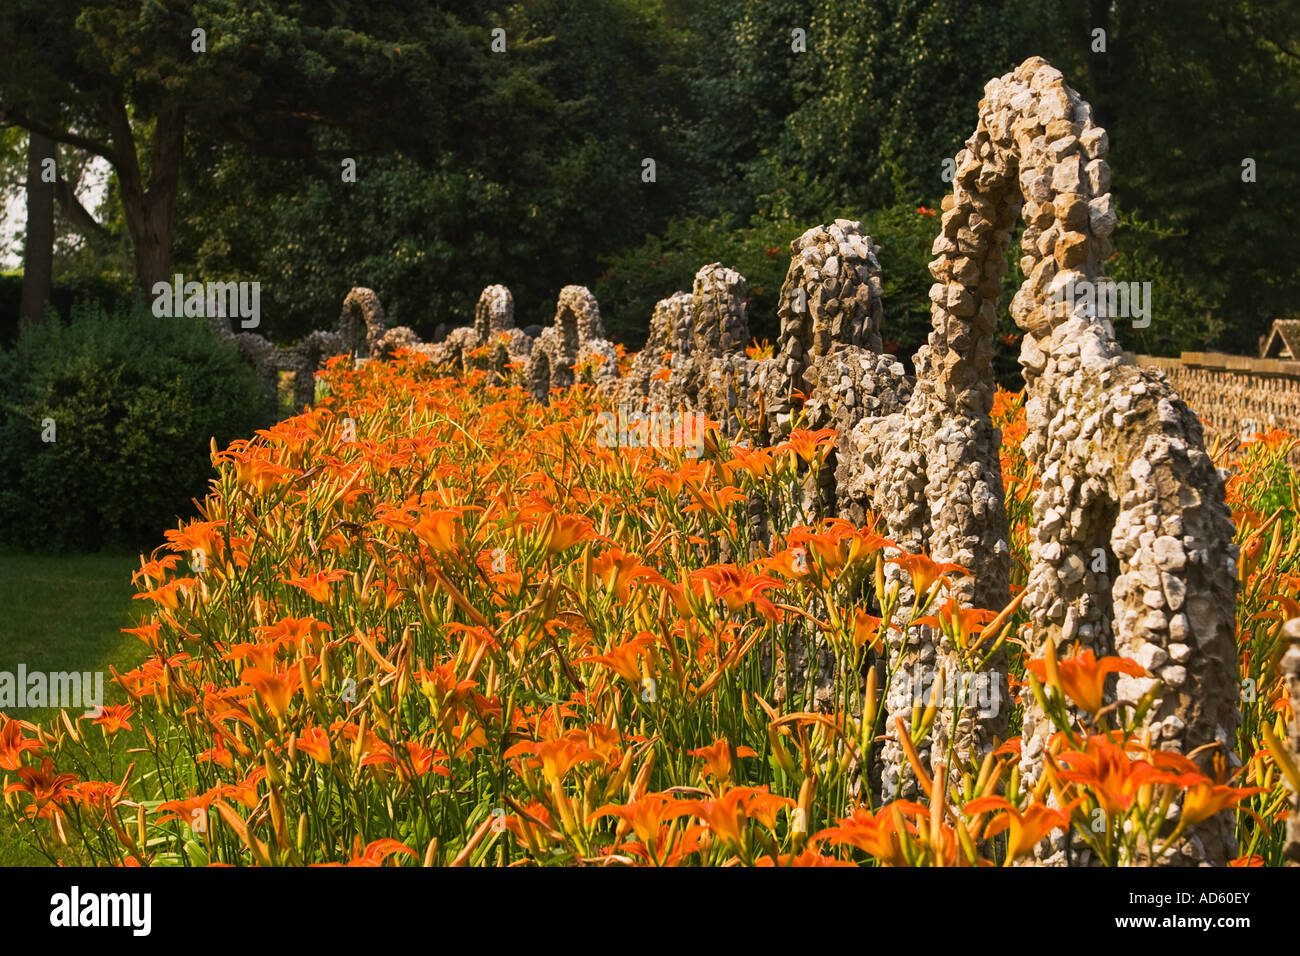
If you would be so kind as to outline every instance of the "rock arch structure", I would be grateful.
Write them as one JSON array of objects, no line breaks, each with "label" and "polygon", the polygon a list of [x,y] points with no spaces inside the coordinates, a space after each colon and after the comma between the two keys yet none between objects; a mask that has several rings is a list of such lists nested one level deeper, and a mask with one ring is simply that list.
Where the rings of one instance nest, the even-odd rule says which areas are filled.
[{"label": "rock arch structure", "polygon": [[[1028,393],[1028,435],[1023,446],[1042,483],[1034,504],[1034,537],[1025,605],[1032,621],[1027,646],[1038,657],[1047,642],[1133,657],[1150,670],[1151,678],[1121,677],[1116,697],[1134,705],[1150,690],[1157,695],[1143,723],[1161,747],[1185,753],[1230,750],[1237,721],[1234,642],[1235,550],[1222,481],[1205,450],[1201,425],[1159,372],[1126,363],[1109,320],[1077,295],[1100,282],[1115,219],[1104,155],[1108,140],[1086,104],[1047,62],[1035,57],[986,87],[976,130],[958,156],[953,195],[945,200],[941,234],[934,243],[931,337],[917,355],[917,385],[892,442],[867,424],[881,452],[874,497],[899,541],[975,572],[966,600],[995,609],[1007,599],[1007,531],[997,453],[1000,439],[990,421],[996,297],[1016,216],[1024,220],[1022,269],[1028,277],[1011,303],[1011,315],[1025,333],[1020,357]],[[959,755],[979,758],[997,724],[966,712],[947,715],[934,747],[951,742]],[[1229,823],[1219,816],[1190,832],[1178,848],[1183,862],[1224,861],[1231,849]],[[1026,787],[1037,781],[1051,727],[1031,698],[1026,703],[1021,770]],[[954,649],[924,633],[920,649],[941,667],[955,664]],[[1065,861],[1065,846],[1046,855],[1051,862]],[[914,493],[923,475],[923,501]]]},{"label": "rock arch structure", "polygon": [[526,387],[537,400],[545,402],[550,389],[568,387],[576,383],[574,365],[590,366],[591,384],[607,386],[618,379],[617,351],[606,336],[596,299],[586,287],[569,284],[560,291],[553,325],[543,329],[537,340],[525,370]]},{"label": "rock arch structure", "polygon": [[[998,455],[1001,438],[990,420],[997,307],[1007,248],[1020,220],[1025,281],[1011,303],[1011,315],[1025,333],[1020,357],[1029,396],[1026,451],[1039,476],[1030,576],[1024,605],[1032,621],[1027,644],[1035,656],[1051,641],[1065,654],[1073,646],[1140,660],[1152,676],[1120,679],[1116,696],[1129,705],[1155,691],[1143,726],[1161,747],[1209,759],[1215,748],[1229,750],[1237,720],[1233,634],[1235,548],[1221,480],[1205,451],[1201,426],[1160,373],[1126,363],[1110,323],[1081,292],[1101,285],[1115,219],[1105,155],[1108,139],[1087,105],[1042,58],[1034,58],[987,85],[976,130],[958,156],[954,193],[944,200],[940,234],[934,244],[931,335],[917,355],[914,385],[879,346],[879,278],[870,241],[846,220],[812,230],[796,241],[781,301],[781,332],[776,359],[760,362],[718,353],[742,344],[729,335],[718,298],[698,276],[691,304],[697,327],[693,355],[680,365],[673,355],[670,395],[709,414],[766,403],[766,439],[778,440],[792,422],[791,389],[808,394],[803,423],[840,429],[834,498],[840,514],[877,511],[901,546],[971,570],[958,592],[964,603],[997,610],[1009,600],[1009,538]],[[942,712],[933,737],[932,760],[978,760],[1005,729],[1006,711],[985,716],[972,707]],[[906,668],[961,670],[956,650],[934,629],[907,626],[891,649]],[[1224,862],[1232,851],[1228,823],[1219,817],[1191,830],[1177,848],[1182,862]],[[1027,700],[1021,772],[1027,786],[1038,780],[1050,727],[1033,700]],[[907,765],[897,744],[885,747],[883,787],[886,797],[907,791]],[[891,715],[910,720],[912,694],[891,692],[885,703]],[[1046,862],[1065,862],[1069,848],[1057,845],[1043,854]],[[1004,662],[996,657],[984,665],[999,682],[1005,679]],[[680,308],[680,294],[659,309]]]},{"label": "rock arch structure", "polygon": [[371,289],[356,286],[345,297],[338,325],[338,334],[343,348],[351,354],[359,354],[364,357],[377,356],[379,352],[379,343],[386,331],[384,312],[377,296]]}]

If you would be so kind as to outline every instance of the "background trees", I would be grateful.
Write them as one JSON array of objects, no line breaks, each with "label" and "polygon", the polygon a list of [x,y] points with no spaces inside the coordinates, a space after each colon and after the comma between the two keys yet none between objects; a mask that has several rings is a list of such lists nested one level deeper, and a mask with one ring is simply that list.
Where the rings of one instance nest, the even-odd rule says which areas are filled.
[{"label": "background trees", "polygon": [[[908,355],[925,335],[929,210],[949,188],[942,169],[972,128],[984,82],[1036,52],[1059,64],[1110,131],[1114,189],[1122,217],[1111,274],[1155,285],[1153,322],[1146,330],[1120,329],[1126,345],[1146,351],[1215,348],[1249,353],[1272,319],[1293,312],[1300,271],[1289,242],[1300,175],[1300,10],[1282,0],[1093,0],[1089,3],[934,0],[543,0],[478,3],[297,4],[254,0],[111,0],[85,8],[72,0],[11,0],[0,8],[0,34],[11,39],[0,72],[0,180],[10,192],[25,188],[27,158],[55,146],[60,176],[52,188],[53,230],[38,216],[27,231],[31,302],[42,297],[41,251],[53,247],[54,301],[69,278],[128,293],[177,270],[203,278],[261,280],[265,335],[286,342],[332,319],[347,288],[360,282],[378,289],[393,319],[424,332],[467,321],[482,285],[502,281],[514,290],[521,322],[548,322],[557,289],[570,281],[593,285],[614,333],[636,345],[656,299],[687,285],[699,264],[724,257],[749,276],[754,329],[771,334],[787,242],[810,225],[841,214],[861,219],[881,244],[891,291],[887,337]],[[92,156],[111,164],[108,188],[98,209],[81,208],[74,186]],[[21,296],[0,283],[0,326],[16,322]],[[492,52],[493,29],[505,30],[505,52]],[[1254,159],[1256,182],[1243,182],[1243,159]],[[343,159],[356,161],[356,182],[344,182]],[[655,160],[655,182],[641,178],[646,158]]]}]

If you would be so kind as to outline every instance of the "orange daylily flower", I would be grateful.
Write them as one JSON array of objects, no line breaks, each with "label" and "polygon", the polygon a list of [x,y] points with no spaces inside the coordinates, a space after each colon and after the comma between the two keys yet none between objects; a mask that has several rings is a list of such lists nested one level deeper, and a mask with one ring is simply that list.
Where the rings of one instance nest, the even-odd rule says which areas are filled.
[{"label": "orange daylily flower", "polygon": [[362,849],[359,835],[354,838],[351,859],[346,863],[326,863],[313,865],[328,867],[383,867],[389,859],[399,854],[412,856],[418,859],[418,854],[411,848],[392,838],[383,838],[372,841]]},{"label": "orange daylily flower", "polygon": [[791,451],[807,465],[818,463],[834,448],[837,432],[833,429],[810,430],[806,429],[794,429],[786,440],[775,448],[776,452]]},{"label": "orange daylily flower", "polygon": [[333,569],[326,571],[319,571],[309,576],[294,578],[279,578],[280,581],[303,590],[312,598],[321,603],[329,603],[331,590],[330,585],[348,577],[348,572],[341,569]]},{"label": "orange daylily flower", "polygon": [[902,566],[909,574],[918,603],[922,602],[939,583],[945,582],[949,573],[969,575],[969,571],[959,565],[946,563],[937,563],[925,554],[904,554],[890,558],[886,561]]},{"label": "orange daylily flower", "polygon": [[[732,762],[731,745],[725,738],[721,738],[711,745],[689,751],[689,755],[701,758],[705,764],[705,772],[719,782],[726,782],[731,778]],[[756,751],[746,746],[736,747],[736,756],[741,757],[756,756]]]},{"label": "orange daylily flower", "polygon": [[764,617],[777,618],[777,608],[765,595],[766,590],[782,587],[782,581],[769,576],[755,574],[732,565],[714,565],[691,573],[690,578],[696,593],[703,593],[702,586],[706,581],[715,598],[724,602],[730,612],[741,612],[746,606],[752,604]]},{"label": "orange daylily flower", "polygon": [[856,609],[853,616],[851,636],[852,644],[855,649],[868,646],[878,653],[882,653],[884,645],[884,631],[882,618],[870,614],[864,609]]},{"label": "orange daylily flower", "polygon": [[215,791],[190,797],[163,802],[155,810],[161,815],[156,822],[160,825],[175,820],[179,821],[187,826],[206,829],[210,805],[217,795]]},{"label": "orange daylily flower", "polygon": [[660,844],[666,835],[664,831],[665,825],[680,817],[692,815],[695,811],[695,801],[674,799],[670,794],[654,792],[648,793],[625,805],[605,805],[593,812],[588,818],[589,823],[606,816],[615,816],[624,822],[623,826],[630,827],[653,861],[658,861],[662,851]]},{"label": "orange daylily flower", "polygon": [[296,749],[307,754],[318,763],[329,766],[332,762],[332,749],[329,736],[324,729],[318,726],[311,726],[298,735],[296,742]]},{"label": "orange daylily flower", "polygon": [[998,617],[997,611],[963,606],[950,599],[937,610],[937,614],[916,619],[913,623],[917,625],[927,625],[942,629],[951,634],[958,648],[964,650],[971,645],[971,637],[981,635],[983,627]]},{"label": "orange daylily flower", "polygon": [[142,564],[138,570],[134,571],[131,579],[133,584],[142,577],[151,583],[157,584],[162,582],[166,571],[175,569],[180,561],[180,556],[176,554],[170,554],[161,558],[147,562],[141,557]]},{"label": "orange daylily flower", "polygon": [[881,808],[873,814],[869,808],[860,807],[849,817],[840,820],[835,826],[819,831],[810,838],[810,844],[815,845],[823,841],[838,845],[852,846],[865,852],[886,866],[902,867],[908,865],[903,848],[895,816],[890,805]]},{"label": "orange daylily flower", "polygon": [[771,475],[776,470],[776,462],[773,448],[748,448],[740,446],[732,446],[731,451],[732,460],[731,464],[733,469],[742,470],[755,479],[762,479]]},{"label": "orange daylily flower", "polygon": [[568,738],[561,738],[536,742],[523,742],[512,747],[504,753],[507,758],[527,754],[532,755],[531,762],[535,765],[540,765],[548,782],[554,784],[559,782],[575,767],[581,764],[602,760],[601,755],[585,743]]},{"label": "orange daylily flower", "polygon": [[760,788],[742,787],[733,787],[720,794],[716,798],[686,801],[691,807],[691,812],[702,820],[716,835],[735,846],[742,846],[744,842],[744,831],[747,819],[754,818],[769,829],[774,828],[777,814],[781,807],[794,807],[794,799],[771,794],[765,786]]},{"label": "orange daylily flower", "polygon": [[692,487],[688,489],[695,501],[684,509],[688,513],[702,510],[714,518],[721,518],[726,515],[729,507],[734,503],[748,500],[747,494],[739,489],[729,486],[723,486],[715,489],[703,489]]},{"label": "orange daylily flower", "polygon": [[160,650],[159,638],[160,624],[156,622],[149,622],[133,628],[121,628],[120,631],[137,637],[154,651]]},{"label": "orange daylily flower", "polygon": [[1087,740],[1084,751],[1074,750],[1060,754],[1057,761],[1069,768],[1059,774],[1061,780],[1079,784],[1088,788],[1100,806],[1110,815],[1121,814],[1131,806],[1141,787],[1149,783],[1177,781],[1176,775],[1157,769],[1145,760],[1132,760],[1124,747],[1102,735],[1093,735]]},{"label": "orange daylily flower", "polygon": [[178,610],[183,597],[191,591],[196,583],[195,579],[187,577],[174,579],[151,590],[134,594],[132,599],[145,600],[152,600],[160,606],[173,611]]},{"label": "orange daylily flower", "polygon": [[1056,829],[1065,829],[1069,828],[1071,806],[1064,809],[1055,809],[1041,803],[1030,803],[1023,812],[1010,803],[1006,798],[998,796],[987,796],[968,802],[963,809],[968,814],[981,814],[988,811],[1001,810],[1000,814],[992,818],[983,835],[989,838],[1009,829],[1008,850],[1004,865],[1008,866],[1018,857],[1030,854],[1048,833]]},{"label": "orange daylily flower", "polygon": [[422,514],[413,528],[416,537],[427,546],[434,554],[445,555],[462,552],[466,542],[466,536],[461,508],[449,508]]},{"label": "orange daylily flower", "polygon": [[592,564],[594,572],[607,591],[611,592],[620,601],[627,601],[632,584],[639,580],[649,580],[654,583],[662,584],[666,583],[664,579],[657,571],[642,564],[637,556],[624,553],[621,549],[611,548],[593,560]]},{"label": "orange daylily flower", "polygon": [[1225,785],[1214,784],[1207,780],[1203,780],[1194,784],[1185,791],[1179,825],[1193,826],[1224,810],[1237,806],[1240,801],[1256,794],[1266,792],[1265,787],[1237,788]]},{"label": "orange daylily flower", "polygon": [[270,671],[255,667],[247,667],[241,672],[240,679],[243,683],[254,688],[266,708],[277,718],[283,718],[287,714],[293,697],[299,688],[301,676],[297,667],[282,671]]},{"label": "orange daylily flower", "polygon": [[21,757],[24,752],[38,753],[44,748],[37,739],[23,738],[22,729],[35,730],[34,726],[24,721],[16,720],[0,714],[0,769],[13,772],[23,766]]},{"label": "orange daylily flower", "polygon": [[260,496],[275,487],[283,480],[294,473],[291,469],[252,455],[228,453],[227,457],[234,461],[235,465],[237,484]]},{"label": "orange daylily flower", "polygon": [[849,861],[821,855],[816,850],[809,848],[798,854],[780,854],[775,862],[770,856],[763,856],[754,863],[758,867],[841,867],[856,868],[857,864]]},{"label": "orange daylily flower", "polygon": [[225,520],[211,521],[192,520],[181,529],[168,529],[163,532],[171,548],[185,555],[190,555],[196,548],[208,555],[215,557],[219,555],[224,544],[221,531],[227,524]]},{"label": "orange daylily flower", "polygon": [[116,734],[121,729],[131,730],[133,726],[127,721],[134,714],[134,708],[128,704],[102,707],[100,715],[91,722],[104,728],[103,732],[108,735]]},{"label": "orange daylily flower", "polygon": [[[1146,672],[1138,663],[1130,658],[1109,656],[1097,659],[1092,650],[1088,649],[1071,658],[1058,660],[1057,667],[1062,690],[1076,705],[1089,714],[1094,714],[1103,707],[1105,678],[1112,673],[1121,673],[1133,676],[1144,676]],[[1047,682],[1047,661],[1041,657],[1026,662],[1026,666],[1042,684]]]},{"label": "orange daylily flower", "polygon": [[643,632],[625,643],[615,647],[605,654],[578,659],[573,663],[598,663],[612,670],[634,687],[639,687],[642,680],[640,661],[648,652],[648,646],[654,642],[655,637]]},{"label": "orange daylily flower", "polygon": [[40,767],[22,766],[16,767],[20,780],[5,787],[3,793],[27,792],[33,801],[26,808],[26,813],[29,818],[47,819],[60,817],[62,813],[61,804],[72,795],[69,788],[79,780],[73,773],[55,773],[53,762],[50,757],[43,757]]},{"label": "orange daylily flower", "polygon": [[590,520],[584,516],[569,514],[551,514],[544,525],[545,550],[548,555],[558,555],[579,542],[590,540],[595,537],[595,531]]},{"label": "orange daylily flower", "polygon": [[260,801],[258,790],[258,784],[267,777],[267,769],[263,766],[257,766],[250,771],[241,782],[217,788],[218,794],[222,796],[229,796],[250,811],[254,810]]},{"label": "orange daylily flower", "polygon": [[95,809],[103,813],[109,812],[130,796],[122,783],[101,781],[83,781],[69,788],[69,798],[80,803],[85,807]]}]

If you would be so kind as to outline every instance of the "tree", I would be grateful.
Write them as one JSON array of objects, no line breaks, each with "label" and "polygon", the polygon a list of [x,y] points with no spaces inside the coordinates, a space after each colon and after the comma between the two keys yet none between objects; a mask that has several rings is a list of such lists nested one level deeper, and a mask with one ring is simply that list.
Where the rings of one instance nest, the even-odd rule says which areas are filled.
[{"label": "tree", "polygon": [[[294,5],[287,12],[266,0],[111,0],[87,9],[75,0],[14,0],[0,7],[0,33],[10,38],[13,53],[0,67],[0,123],[15,125],[104,158],[113,166],[138,281],[144,290],[169,277],[176,207],[187,133],[225,140],[259,153],[284,157],[310,156],[314,148],[312,128],[324,126],[347,131],[356,142],[397,143],[431,150],[465,143],[456,137],[471,121],[470,105],[488,54],[485,30],[466,46],[467,24],[451,11],[454,3],[400,3],[381,6]],[[475,16],[480,25],[498,4],[479,4]],[[439,57],[440,45],[451,41],[456,56]],[[392,108],[405,98],[410,109]]]},{"label": "tree", "polygon": [[[380,294],[389,320],[431,335],[437,326],[466,324],[482,287],[498,281],[512,288],[519,324],[551,322],[559,289],[568,283],[594,284],[600,273],[599,257],[662,227],[671,214],[684,206],[699,171],[674,133],[682,123],[682,74],[675,69],[679,37],[654,10],[622,1],[578,5],[548,0],[512,8],[493,22],[506,32],[506,52],[480,58],[473,50],[489,50],[486,26],[430,27],[424,43],[437,46],[437,59],[464,64],[461,100],[428,105],[445,113],[456,134],[435,143],[358,140],[350,130],[319,125],[304,155],[267,157],[215,138],[191,136],[187,146],[175,246],[177,258],[209,276],[254,275],[262,277],[264,312],[276,317],[263,334],[287,341],[318,325],[355,283],[370,286]],[[642,160],[656,160],[656,183],[642,181]],[[356,159],[355,178],[341,176],[340,156]]]},{"label": "tree", "polygon": [[55,145],[52,139],[33,132],[29,137],[27,163],[26,194],[27,200],[23,279],[20,315],[23,319],[38,322],[43,319],[51,290],[54,241],[54,185],[49,174],[55,163]]},{"label": "tree", "polygon": [[[1293,225],[1299,215],[1300,169],[1293,158],[1300,152],[1300,7],[1287,0],[1191,0],[1174,5],[1129,0],[1098,0],[1069,10],[1063,29],[1042,43],[1093,107],[1099,123],[1108,128],[1115,197],[1124,218],[1114,240],[1127,280],[1154,282],[1153,321],[1146,330],[1118,329],[1132,348],[1163,353],[1214,347],[1251,354],[1273,319],[1293,314],[1300,285],[1300,263],[1293,254]],[[1094,30],[1104,30],[1105,50],[1095,49]]]}]

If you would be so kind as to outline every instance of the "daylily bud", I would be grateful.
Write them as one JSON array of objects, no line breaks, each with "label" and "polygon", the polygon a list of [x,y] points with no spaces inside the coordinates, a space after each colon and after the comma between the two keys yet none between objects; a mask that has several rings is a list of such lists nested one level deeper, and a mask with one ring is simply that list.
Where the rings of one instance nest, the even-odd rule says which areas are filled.
[{"label": "daylily bud", "polygon": [[263,751],[264,757],[264,765],[267,771],[267,778],[274,786],[283,787],[285,784],[285,779],[280,768],[279,762],[274,756],[271,751],[268,749]]},{"label": "daylily bud", "polygon": [[767,733],[771,747],[781,769],[792,778],[796,776],[796,767],[791,755],[781,742],[778,728],[773,724],[769,724]]}]

